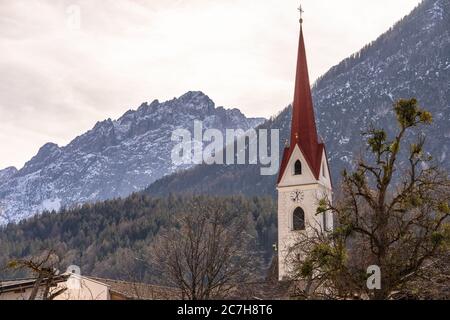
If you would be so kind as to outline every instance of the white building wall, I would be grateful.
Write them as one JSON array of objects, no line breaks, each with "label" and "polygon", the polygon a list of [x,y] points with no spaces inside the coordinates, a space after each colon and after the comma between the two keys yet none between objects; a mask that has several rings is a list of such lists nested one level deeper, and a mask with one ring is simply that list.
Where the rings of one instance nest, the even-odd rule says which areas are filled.
[{"label": "white building wall", "polygon": [[[29,300],[29,298],[32,292],[32,288],[29,288],[22,291],[17,290],[16,292],[9,292],[1,293],[0,296],[0,300],[6,301],[23,300]],[[43,289],[40,289],[37,295],[37,300],[41,300],[42,298],[43,293]]]},{"label": "white building wall", "polygon": [[72,275],[67,281],[59,284],[56,288],[51,291],[54,292],[63,288],[67,288],[67,290],[62,294],[58,296],[55,300],[110,300],[110,295],[109,286],[103,283],[81,276],[76,275]]},{"label": "white building wall", "polygon": [[[321,170],[319,181],[315,178],[298,146],[297,146],[293,153],[282,178],[278,186],[278,254],[279,280],[288,279],[290,273],[287,256],[290,248],[294,245],[300,232],[307,232],[314,229],[324,230],[323,221],[323,215],[316,215],[320,199],[327,197],[332,200],[332,190],[327,161],[324,154],[322,161],[323,165]],[[297,207],[301,207],[305,213],[305,219],[306,231],[293,231],[293,215],[294,211]],[[299,203],[294,202],[291,198],[291,194],[295,191],[299,191],[303,192],[304,196],[303,200]],[[302,175],[294,176],[294,165],[297,160],[302,161]],[[332,215],[328,212],[326,229],[330,231],[333,227]],[[326,172],[321,172],[324,168]]]}]

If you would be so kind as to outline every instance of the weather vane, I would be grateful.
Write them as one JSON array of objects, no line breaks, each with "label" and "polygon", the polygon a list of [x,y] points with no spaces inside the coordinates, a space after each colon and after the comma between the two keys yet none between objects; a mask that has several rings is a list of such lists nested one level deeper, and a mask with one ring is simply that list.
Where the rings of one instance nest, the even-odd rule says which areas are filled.
[{"label": "weather vane", "polygon": [[303,21],[303,15],[304,11],[301,4],[300,5],[298,9],[298,10],[300,13],[300,22],[302,25]]}]

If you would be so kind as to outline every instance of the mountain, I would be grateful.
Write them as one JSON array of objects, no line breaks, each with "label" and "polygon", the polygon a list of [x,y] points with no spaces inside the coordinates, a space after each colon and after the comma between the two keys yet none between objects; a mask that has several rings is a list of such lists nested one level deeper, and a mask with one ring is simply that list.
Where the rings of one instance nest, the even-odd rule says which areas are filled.
[{"label": "mountain", "polygon": [[17,168],[13,167],[9,167],[2,170],[0,170],[0,183],[9,179],[18,172]]},{"label": "mountain", "polygon": [[[333,68],[318,80],[313,87],[313,95],[318,129],[326,145],[334,182],[337,186],[342,170],[350,166],[355,155],[363,153],[361,134],[371,126],[383,127],[391,134],[396,124],[392,106],[397,99],[416,97],[421,105],[433,113],[434,122],[432,127],[424,131],[427,138],[427,149],[436,160],[449,170],[450,141],[450,0],[425,0],[407,16],[379,38]],[[164,195],[170,193],[200,193],[217,194],[276,195],[276,176],[260,176],[258,166],[210,166],[202,165],[187,171],[165,177],[149,187],[146,192],[153,195]],[[287,108],[275,118],[265,124],[261,127],[279,129],[282,141],[289,139],[291,112],[291,108]],[[306,47],[308,42],[308,35],[306,34]]]},{"label": "mountain", "polygon": [[[246,166],[202,165],[186,171],[178,172],[190,166],[173,166],[169,160],[173,145],[170,141],[171,132],[176,128],[192,128],[194,119],[204,120],[206,128],[241,128],[245,130],[261,123],[262,119],[247,119],[237,110],[227,110],[215,107],[213,102],[201,92],[191,92],[179,98],[163,103],[155,101],[150,104],[145,103],[137,111],[130,111],[116,121],[108,120],[97,124],[92,130],[77,138],[64,148],[51,143],[42,147],[38,154],[19,171],[13,168],[0,171],[0,217],[0,222],[20,220],[44,209],[57,209],[62,206],[123,196],[141,189],[154,182],[145,192],[155,195],[166,195],[170,193],[187,192],[217,194],[275,195],[276,176],[261,176],[258,166]],[[337,186],[342,169],[350,165],[354,155],[363,152],[360,133],[372,125],[384,127],[392,133],[395,123],[392,107],[393,102],[400,98],[416,97],[422,105],[433,113],[435,122],[432,127],[424,132],[427,137],[427,148],[436,159],[449,168],[448,156],[450,151],[450,13],[450,0],[424,0],[417,8],[374,42],[334,67],[316,82],[313,89],[313,95],[319,132],[326,144],[334,181]],[[289,137],[291,111],[288,107],[276,117],[265,123],[261,127],[280,129],[282,142]]]},{"label": "mountain", "polygon": [[227,110],[222,107],[217,107],[209,97],[200,92],[189,92],[178,98],[162,103],[156,100],[149,104],[144,102],[137,110],[130,110],[119,119],[114,121],[110,119],[97,123],[93,129],[78,137],[64,147],[51,143],[44,145],[34,157],[20,170],[10,168],[0,171],[0,224],[10,221],[17,221],[44,210],[57,210],[61,207],[124,196],[143,189],[156,180],[166,175],[190,167],[190,165],[172,165],[171,152],[175,143],[171,141],[172,132],[179,128],[193,131],[194,120],[203,121],[204,129],[215,128],[224,132],[227,128],[247,130],[256,126],[265,120],[258,118],[247,118],[237,109]]},{"label": "mountain", "polygon": [[359,152],[360,145],[360,133],[367,130],[370,125],[381,126],[392,133],[396,125],[392,105],[397,99],[416,97],[422,106],[432,112],[434,119],[433,127],[425,131],[427,138],[427,149],[440,163],[447,164],[446,158],[450,150],[450,0],[425,0],[410,14],[377,40],[332,69],[315,84],[313,97],[316,103],[318,124],[327,143],[330,160],[336,168],[340,169],[349,163],[352,155]]}]

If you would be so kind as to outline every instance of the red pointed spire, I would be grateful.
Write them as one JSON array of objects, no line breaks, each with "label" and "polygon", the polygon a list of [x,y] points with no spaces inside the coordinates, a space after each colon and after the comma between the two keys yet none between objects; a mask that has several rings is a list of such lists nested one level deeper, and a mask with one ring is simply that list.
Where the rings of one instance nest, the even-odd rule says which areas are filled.
[{"label": "red pointed spire", "polygon": [[298,142],[303,148],[306,153],[317,151],[318,145],[318,137],[316,128],[314,112],[312,99],[310,85],[304,40],[302,26],[300,32],[297,66],[293,111],[291,134],[291,148]]},{"label": "red pointed spire", "polygon": [[284,156],[288,159],[283,159],[279,179],[280,180],[285,170],[290,157],[296,145],[298,145],[314,175],[318,180],[320,174],[322,155],[325,146],[319,142],[316,126],[313,104],[310,85],[305,47],[302,27],[301,25],[298,53],[295,88],[292,119],[290,148],[286,151]]}]

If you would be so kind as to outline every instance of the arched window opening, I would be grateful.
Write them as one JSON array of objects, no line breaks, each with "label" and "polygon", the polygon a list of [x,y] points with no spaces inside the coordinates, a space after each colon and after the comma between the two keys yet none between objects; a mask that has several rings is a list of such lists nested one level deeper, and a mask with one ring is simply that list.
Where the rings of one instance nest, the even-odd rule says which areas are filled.
[{"label": "arched window opening", "polygon": [[322,173],[323,177],[327,178],[326,177],[326,170],[325,172],[326,168],[324,161],[322,164]]},{"label": "arched window opening", "polygon": [[302,164],[300,160],[297,160],[295,164],[294,173],[296,175],[302,175]]},{"label": "arched window opening", "polygon": [[303,209],[299,207],[297,208],[296,208],[293,214],[293,231],[300,231],[305,230],[305,214]]}]

